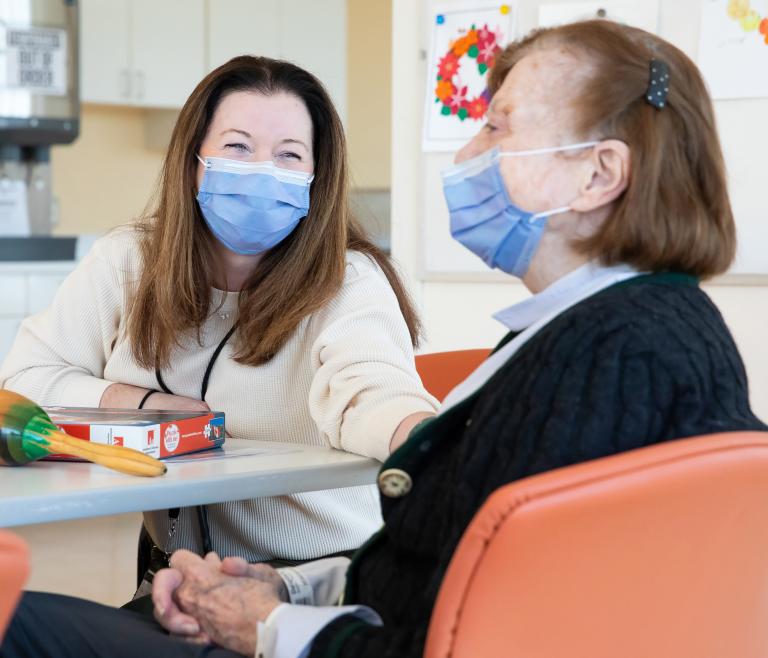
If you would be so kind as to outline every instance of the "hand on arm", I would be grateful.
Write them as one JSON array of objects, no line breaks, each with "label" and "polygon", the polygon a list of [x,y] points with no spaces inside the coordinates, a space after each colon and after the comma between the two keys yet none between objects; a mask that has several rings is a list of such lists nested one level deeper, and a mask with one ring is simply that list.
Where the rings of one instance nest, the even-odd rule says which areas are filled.
[{"label": "hand on arm", "polygon": [[396,451],[408,438],[415,427],[423,421],[436,415],[431,412],[418,412],[409,415],[399,424],[394,433],[390,442],[390,454]]},{"label": "hand on arm", "polygon": [[[424,389],[416,372],[411,338],[396,297],[384,274],[363,255],[350,255],[344,285],[332,303],[317,315],[314,325],[319,329],[312,344],[311,355],[316,368],[309,394],[309,408],[314,421],[329,446],[384,461],[388,457],[393,436],[397,433],[396,445],[402,444],[410,429],[403,420],[415,415],[434,413],[438,406],[437,401]],[[401,422],[405,426],[398,432]]]}]

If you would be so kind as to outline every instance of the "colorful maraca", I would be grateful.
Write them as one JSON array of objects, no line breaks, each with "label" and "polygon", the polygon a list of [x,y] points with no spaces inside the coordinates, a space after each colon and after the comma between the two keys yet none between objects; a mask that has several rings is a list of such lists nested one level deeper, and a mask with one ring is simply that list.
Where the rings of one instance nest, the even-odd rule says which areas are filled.
[{"label": "colorful maraca", "polygon": [[78,457],[124,473],[145,476],[156,476],[164,474],[167,469],[161,461],[135,450],[119,446],[97,444],[71,437],[60,431],[40,407],[25,397],[7,390],[0,390],[0,465],[11,466],[23,465],[51,454],[64,454]]}]

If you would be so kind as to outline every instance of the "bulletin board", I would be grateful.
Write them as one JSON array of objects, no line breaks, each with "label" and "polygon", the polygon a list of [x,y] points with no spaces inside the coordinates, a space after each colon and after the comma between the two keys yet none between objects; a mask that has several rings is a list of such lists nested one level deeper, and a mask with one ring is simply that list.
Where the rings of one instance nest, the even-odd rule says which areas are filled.
[{"label": "bulletin board", "polygon": [[[764,52],[768,57],[768,0],[680,0],[658,3],[645,0],[609,0],[604,3],[520,0],[510,3],[517,16],[516,38],[539,25],[541,8],[547,5],[579,5],[579,10],[599,4],[608,13],[635,16],[633,4],[654,5],[654,19],[659,23],[657,33],[679,47],[699,65],[713,94],[718,127],[727,167],[732,204],[737,226],[739,245],[736,261],[724,280],[730,283],[768,284],[768,100],[761,87],[768,79],[768,59],[762,59]],[[424,153],[422,157],[423,177],[421,252],[421,274],[424,280],[499,280],[507,278],[503,274],[488,270],[481,260],[453,240],[449,232],[449,221],[442,193],[440,172],[453,163],[453,153]],[[720,92],[710,64],[714,58],[716,68],[722,64],[716,57],[728,52],[728,76],[740,78],[739,91]],[[752,39],[741,54],[734,54],[733,40]],[[551,16],[552,12],[545,9],[542,14]],[[643,13],[643,20],[648,21],[648,13]],[[649,29],[648,23],[639,26]]]}]

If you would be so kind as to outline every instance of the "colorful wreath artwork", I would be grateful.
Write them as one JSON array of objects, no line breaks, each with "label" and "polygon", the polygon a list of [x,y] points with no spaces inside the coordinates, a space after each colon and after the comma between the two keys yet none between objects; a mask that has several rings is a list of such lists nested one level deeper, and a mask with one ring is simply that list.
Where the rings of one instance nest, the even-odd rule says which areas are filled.
[{"label": "colorful wreath artwork", "polygon": [[473,25],[468,32],[451,43],[448,51],[440,60],[438,64],[437,83],[435,88],[436,102],[442,103],[441,114],[445,116],[455,116],[462,121],[468,118],[475,120],[482,120],[487,110],[490,98],[487,88],[479,95],[470,99],[468,95],[468,86],[462,82],[459,73],[464,56],[474,60],[479,74],[483,76],[492,68],[497,54],[501,51],[497,34],[484,25],[480,30]]},{"label": "colorful wreath artwork", "polygon": [[746,32],[751,32],[757,30],[762,37],[766,45],[768,45],[768,17],[761,17],[751,6],[750,0],[729,0],[727,10],[729,17],[738,21],[742,29]]}]

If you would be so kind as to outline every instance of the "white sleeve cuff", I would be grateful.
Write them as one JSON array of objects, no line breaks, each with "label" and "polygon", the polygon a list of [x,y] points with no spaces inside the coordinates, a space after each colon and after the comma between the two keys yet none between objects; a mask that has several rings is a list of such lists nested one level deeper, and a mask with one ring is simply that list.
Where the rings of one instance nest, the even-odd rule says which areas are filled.
[{"label": "white sleeve cuff", "polygon": [[335,619],[343,615],[352,614],[371,625],[382,626],[382,620],[376,612],[366,606],[329,606],[315,607],[282,603],[277,606],[270,614],[265,621],[257,623],[257,641],[255,658],[305,658],[311,647],[312,642],[319,632]]},{"label": "white sleeve cuff", "polygon": [[345,587],[347,570],[351,559],[344,557],[332,557],[313,561],[292,567],[283,567],[276,570],[284,582],[288,591],[290,603],[313,606],[334,605],[338,603]]}]

